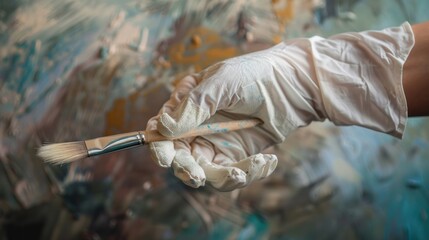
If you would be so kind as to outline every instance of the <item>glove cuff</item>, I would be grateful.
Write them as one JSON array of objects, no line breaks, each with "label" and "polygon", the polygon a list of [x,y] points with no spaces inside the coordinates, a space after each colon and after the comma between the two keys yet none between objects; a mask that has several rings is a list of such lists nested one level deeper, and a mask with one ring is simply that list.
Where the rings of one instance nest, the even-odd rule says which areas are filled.
[{"label": "glove cuff", "polygon": [[321,120],[327,118],[337,125],[356,125],[387,133],[399,138],[403,135],[407,119],[407,106],[402,83],[404,64],[414,44],[414,37],[411,26],[407,22],[398,27],[389,28],[379,31],[368,31],[356,33],[345,33],[336,35],[326,39],[317,36],[307,39],[299,39],[286,42],[282,50],[295,57],[287,62],[296,70],[293,82],[299,84],[301,94],[314,108],[313,120]]},{"label": "glove cuff", "polygon": [[313,55],[315,59],[318,80],[327,117],[337,125],[357,125],[390,134],[401,139],[404,132],[407,118],[407,106],[402,84],[403,66],[414,44],[414,37],[411,27],[407,22],[399,27],[388,28],[381,31],[369,31],[358,33],[348,33],[337,35],[325,40],[318,38],[312,39],[315,51]]}]

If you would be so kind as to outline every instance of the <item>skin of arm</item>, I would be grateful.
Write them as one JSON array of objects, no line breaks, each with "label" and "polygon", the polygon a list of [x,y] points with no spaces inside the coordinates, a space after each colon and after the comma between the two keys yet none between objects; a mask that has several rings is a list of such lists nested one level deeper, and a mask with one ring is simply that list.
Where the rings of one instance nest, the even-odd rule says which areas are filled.
[{"label": "skin of arm", "polygon": [[403,74],[403,86],[405,95],[407,100],[408,112],[408,116],[429,116],[429,21],[422,23],[416,24],[412,26],[415,39],[415,44],[408,57],[404,65]]}]

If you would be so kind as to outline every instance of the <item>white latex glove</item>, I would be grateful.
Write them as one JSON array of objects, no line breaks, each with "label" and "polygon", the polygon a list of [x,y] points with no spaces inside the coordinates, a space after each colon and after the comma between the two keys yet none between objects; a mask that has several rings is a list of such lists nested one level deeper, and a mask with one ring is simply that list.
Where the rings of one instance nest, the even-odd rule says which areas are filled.
[{"label": "white latex glove", "polygon": [[186,77],[179,82],[169,101],[165,103],[159,114],[148,122],[147,130],[157,129],[164,136],[177,136],[205,122],[218,122],[235,119],[259,118],[265,123],[255,128],[226,133],[180,140],[151,143],[150,149],[160,166],[172,167],[176,176],[189,186],[196,187],[203,186],[206,181],[218,189],[225,191],[243,187],[253,181],[266,177],[272,173],[277,163],[276,155],[260,154],[265,148],[284,141],[290,131],[314,121],[320,121],[327,118],[339,125],[358,125],[401,137],[404,130],[407,114],[405,98],[402,87],[402,67],[414,43],[413,33],[409,24],[405,23],[401,27],[391,28],[380,31],[340,34],[327,39],[319,37],[292,40],[263,51],[253,53],[230,59],[216,64],[197,74]]}]

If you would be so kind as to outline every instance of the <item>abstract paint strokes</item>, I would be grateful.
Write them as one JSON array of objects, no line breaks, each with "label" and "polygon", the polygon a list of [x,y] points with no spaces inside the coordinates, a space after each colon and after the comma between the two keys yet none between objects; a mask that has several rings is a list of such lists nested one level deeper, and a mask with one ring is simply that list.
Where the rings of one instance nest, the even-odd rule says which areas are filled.
[{"label": "abstract paint strokes", "polygon": [[168,170],[157,167],[151,160],[147,149],[141,148],[58,167],[44,165],[35,155],[35,148],[42,142],[70,141],[144,128],[147,120],[154,115],[167,98],[176,80],[224,59],[269,47],[286,38],[320,35],[326,36],[340,32],[380,28],[399,24],[403,21],[417,22],[428,19],[429,5],[427,1],[389,1],[385,0],[315,1],[280,0],[272,1],[67,1],[37,0],[0,3],[0,144],[1,174],[0,209],[21,217],[1,219],[0,233],[15,237],[19,229],[29,229],[32,225],[23,221],[38,212],[35,223],[43,223],[43,236],[76,238],[181,239],[219,238],[324,239],[423,238],[429,234],[424,226],[427,220],[426,165],[429,126],[425,119],[410,121],[404,141],[397,141],[383,135],[356,128],[335,128],[327,124],[315,124],[292,135],[287,142],[273,150],[282,161],[272,177],[240,191],[219,193],[207,188],[195,190],[183,186]]}]

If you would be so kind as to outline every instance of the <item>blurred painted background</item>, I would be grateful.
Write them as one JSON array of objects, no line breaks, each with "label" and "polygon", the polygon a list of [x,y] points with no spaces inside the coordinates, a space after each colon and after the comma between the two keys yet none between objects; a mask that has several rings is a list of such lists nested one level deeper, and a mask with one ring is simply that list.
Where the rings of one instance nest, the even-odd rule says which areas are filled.
[{"label": "blurred painted background", "polygon": [[355,127],[335,127],[328,123],[317,123],[297,131],[283,144],[273,149],[281,160],[272,177],[241,190],[220,194],[209,187],[193,190],[177,181],[170,170],[157,167],[152,161],[145,147],[81,161],[69,165],[53,166],[45,164],[34,154],[41,143],[71,141],[145,128],[146,121],[157,112],[161,104],[167,99],[175,81],[223,59],[269,47],[285,39],[317,35],[326,36],[341,32],[383,28],[398,25],[405,21],[412,23],[429,20],[429,0],[327,0],[217,1],[71,0],[0,0],[0,239],[339,239],[429,239],[429,118],[410,119],[403,141],[382,134]]}]

